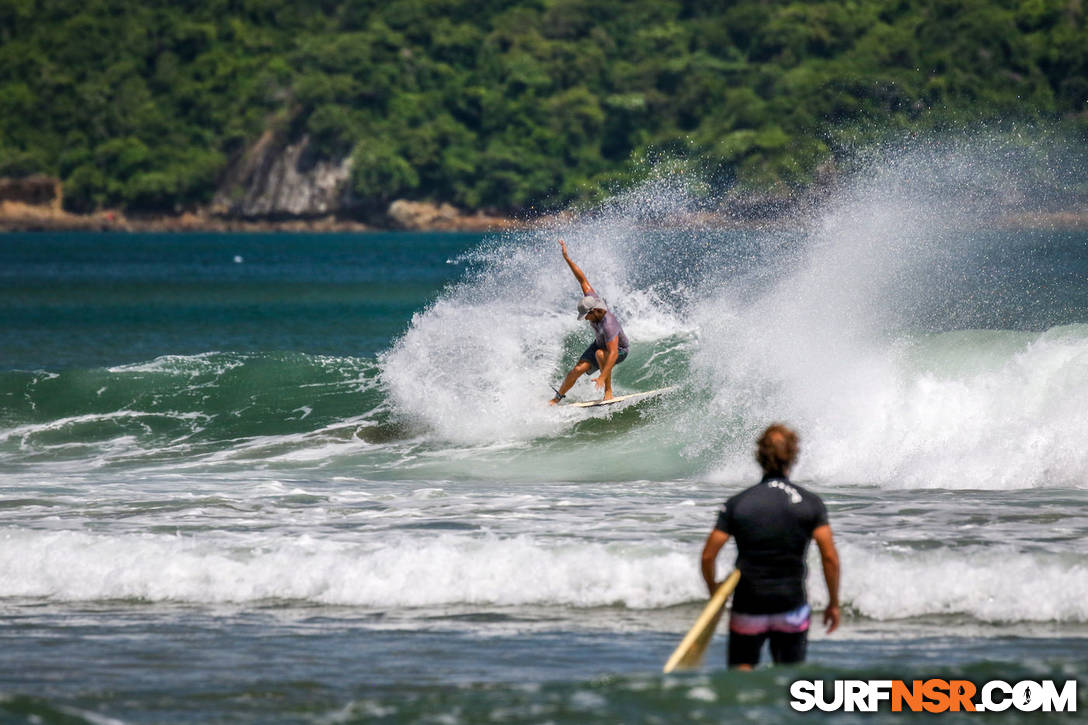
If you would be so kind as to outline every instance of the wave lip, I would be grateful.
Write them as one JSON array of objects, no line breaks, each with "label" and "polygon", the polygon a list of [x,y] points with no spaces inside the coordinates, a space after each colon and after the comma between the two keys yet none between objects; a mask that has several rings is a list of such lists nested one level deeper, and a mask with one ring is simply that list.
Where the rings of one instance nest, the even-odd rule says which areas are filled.
[{"label": "wave lip", "polygon": [[[1028,554],[1011,550],[955,550],[891,553],[868,550],[855,546],[842,546],[841,552],[845,573],[844,600],[859,613],[877,620],[901,619],[929,615],[961,614],[989,623],[1028,622],[1057,622],[1088,623],[1088,567],[1079,555],[1068,556]],[[817,601],[826,601],[821,584],[810,581],[809,586]]]},{"label": "wave lip", "polygon": [[[653,610],[706,600],[694,549],[688,544],[546,543],[528,536],[502,538],[492,535],[442,535],[422,541],[404,536],[369,545],[301,536],[288,540],[248,535],[193,538],[163,535],[104,535],[65,531],[11,530],[0,536],[0,597],[38,598],[59,601],[136,600],[197,603],[247,603],[282,600],[365,607],[422,607],[448,605],[606,607]],[[982,622],[1088,622],[1088,569],[1080,561],[1052,554],[1005,551],[899,552],[869,549],[848,542],[841,546],[844,569],[843,603],[864,617],[883,620],[958,613]],[[827,599],[818,565],[810,566],[809,591],[817,608]]]},{"label": "wave lip", "polygon": [[[707,349],[694,358],[718,384],[713,406],[722,417],[742,412],[751,428],[747,437],[755,439],[761,411],[774,411],[773,419],[786,420],[801,432],[803,450],[796,473],[799,477],[838,484],[857,483],[893,488],[1006,490],[1036,488],[1082,488],[1088,485],[1088,449],[1072,442],[1078,431],[1088,431],[1088,325],[1068,325],[1041,333],[1006,331],[962,331],[920,336],[854,350],[852,354],[832,361],[746,367],[736,361],[745,351],[717,355]],[[727,445],[714,475],[726,478],[738,477],[751,464],[747,447]]]},{"label": "wave lip", "polygon": [[[43,532],[22,530],[0,535],[0,597],[32,597],[68,601],[127,599],[205,603],[295,600],[337,605],[414,607],[458,603],[507,605],[540,604],[584,607],[620,605],[643,609],[664,606],[690,597],[690,568],[684,554],[590,544],[544,547],[527,538],[506,539],[441,536],[422,544],[412,541],[376,547],[302,537],[287,542],[267,539],[243,541],[227,539],[213,541],[161,535],[98,536],[77,532]],[[654,579],[645,577],[645,571],[674,572],[672,576]]]}]

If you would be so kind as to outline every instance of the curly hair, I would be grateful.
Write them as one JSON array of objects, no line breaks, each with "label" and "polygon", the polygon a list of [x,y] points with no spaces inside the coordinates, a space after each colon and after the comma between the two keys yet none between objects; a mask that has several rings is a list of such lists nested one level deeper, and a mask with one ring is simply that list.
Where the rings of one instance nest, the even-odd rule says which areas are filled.
[{"label": "curly hair", "polygon": [[756,459],[762,468],[765,474],[775,476],[786,476],[796,460],[799,452],[799,437],[795,432],[783,424],[776,423],[769,426],[757,441]]}]

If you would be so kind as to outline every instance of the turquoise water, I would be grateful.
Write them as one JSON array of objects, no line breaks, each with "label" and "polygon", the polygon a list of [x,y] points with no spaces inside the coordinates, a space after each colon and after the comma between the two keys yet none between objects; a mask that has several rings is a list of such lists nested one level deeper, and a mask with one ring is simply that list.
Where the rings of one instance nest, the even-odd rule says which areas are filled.
[{"label": "turquoise water", "polygon": [[[646,198],[567,227],[510,234],[215,235],[9,234],[0,241],[0,722],[684,722],[801,719],[787,707],[788,683],[797,677],[1079,679],[1082,709],[1088,668],[1088,453],[1080,443],[1088,431],[1088,233],[933,224],[931,214],[867,202],[828,209],[817,223],[784,230],[667,229],[638,217]],[[801,430],[803,451],[796,478],[826,498],[843,560],[845,625],[831,637],[814,630],[805,669],[725,672],[722,637],[699,672],[665,677],[659,668],[700,608],[699,550],[721,500],[756,480],[751,441],[762,425],[779,418]],[[615,374],[620,392],[677,386],[657,401],[592,413],[542,405],[589,336],[572,311],[579,292],[557,252],[559,234],[625,323],[633,353]],[[815,560],[809,594],[818,608],[826,598]],[[571,396],[588,400],[594,390],[582,381]]]},{"label": "turquoise water", "polygon": [[446,260],[478,243],[479,235],[420,235],[176,234],[148,235],[71,233],[43,235],[8,235],[0,252],[0,283],[5,288],[0,320],[0,357],[6,369],[81,369],[151,360],[163,354],[194,355],[211,351],[256,352],[280,351],[364,357],[382,351],[393,337],[404,332],[412,314],[462,271]]}]

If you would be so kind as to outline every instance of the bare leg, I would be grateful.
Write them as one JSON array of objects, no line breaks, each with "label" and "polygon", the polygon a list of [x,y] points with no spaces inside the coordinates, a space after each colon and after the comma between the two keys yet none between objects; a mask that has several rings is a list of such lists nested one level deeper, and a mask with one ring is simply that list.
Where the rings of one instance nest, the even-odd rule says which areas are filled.
[{"label": "bare leg", "polygon": [[[590,363],[584,360],[580,360],[571,370],[567,375],[558,390],[560,395],[565,395],[574,384],[580,376],[584,375],[590,369]],[[558,401],[554,398],[548,402],[554,406]]]},{"label": "bare leg", "polygon": [[[613,395],[612,391],[611,372],[604,381],[605,390],[603,400],[608,400],[612,399]],[[595,355],[598,367],[599,370],[603,370],[606,357],[606,351],[601,349],[597,349]]]}]

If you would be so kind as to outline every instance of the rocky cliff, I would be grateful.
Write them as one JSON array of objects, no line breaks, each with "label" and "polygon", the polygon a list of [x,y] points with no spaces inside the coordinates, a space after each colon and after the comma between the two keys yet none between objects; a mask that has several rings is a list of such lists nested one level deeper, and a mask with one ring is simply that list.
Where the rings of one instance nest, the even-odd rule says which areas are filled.
[{"label": "rocky cliff", "polygon": [[[363,214],[363,200],[353,195],[351,184],[352,160],[350,156],[338,161],[319,159],[312,149],[309,137],[304,135],[297,142],[289,143],[274,131],[269,130],[226,169],[208,212],[213,216],[228,220],[275,221],[330,219],[352,220]],[[383,213],[368,205],[368,222],[400,229],[478,230],[516,226],[518,222],[502,217],[493,217],[480,213],[468,214],[449,204],[424,201],[396,200]]]},{"label": "rocky cliff", "polygon": [[337,162],[317,158],[311,147],[309,137],[305,135],[295,143],[288,143],[272,131],[266,131],[259,140],[228,168],[213,199],[210,211],[214,214],[231,218],[260,219],[313,218],[350,213],[355,204],[350,185],[352,160],[349,156]]}]

